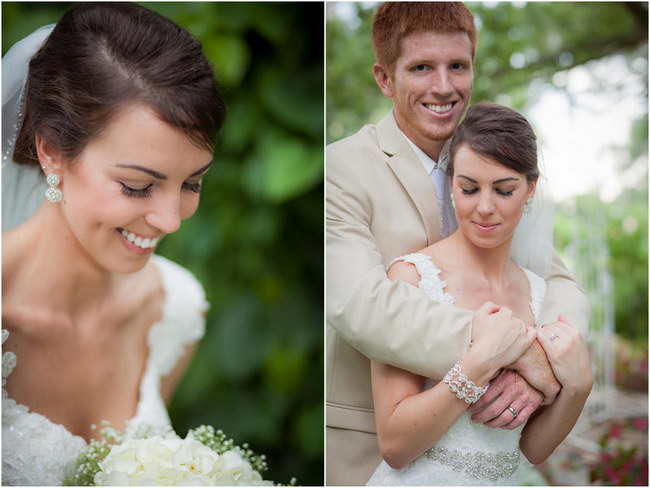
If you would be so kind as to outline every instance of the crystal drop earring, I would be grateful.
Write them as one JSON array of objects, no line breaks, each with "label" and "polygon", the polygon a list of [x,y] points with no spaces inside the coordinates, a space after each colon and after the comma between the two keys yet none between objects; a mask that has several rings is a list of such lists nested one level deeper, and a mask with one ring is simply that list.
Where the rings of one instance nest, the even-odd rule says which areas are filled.
[{"label": "crystal drop earring", "polygon": [[455,209],[456,207],[454,194],[452,193],[450,193],[451,203],[452,207]]},{"label": "crystal drop earring", "polygon": [[56,188],[60,184],[60,179],[55,173],[51,173],[47,175],[46,182],[49,185],[45,193],[45,196],[49,202],[54,203],[59,203],[62,199],[62,193],[60,189]]},{"label": "crystal drop earring", "polygon": [[524,206],[523,214],[529,215],[531,213],[532,209],[533,198],[529,198]]}]

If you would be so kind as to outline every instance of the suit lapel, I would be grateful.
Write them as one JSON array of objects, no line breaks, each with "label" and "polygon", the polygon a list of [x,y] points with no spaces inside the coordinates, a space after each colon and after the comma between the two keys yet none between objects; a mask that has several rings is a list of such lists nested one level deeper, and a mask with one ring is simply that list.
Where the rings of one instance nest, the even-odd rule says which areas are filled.
[{"label": "suit lapel", "polygon": [[442,238],[442,224],[440,208],[435,188],[424,168],[398,128],[392,111],[377,124],[377,133],[378,143],[383,152],[388,156],[387,164],[406,190],[421,216],[427,236],[428,244],[436,242]]}]

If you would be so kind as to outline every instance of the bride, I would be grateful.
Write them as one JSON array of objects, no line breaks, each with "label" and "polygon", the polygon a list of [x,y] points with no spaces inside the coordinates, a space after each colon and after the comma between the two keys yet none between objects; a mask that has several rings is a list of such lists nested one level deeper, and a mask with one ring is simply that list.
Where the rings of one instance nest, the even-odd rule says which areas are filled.
[{"label": "bride", "polygon": [[177,229],[198,207],[202,178],[211,166],[216,135],[227,113],[214,74],[197,41],[175,23],[136,4],[90,3],[72,7],[53,28],[43,28],[14,46],[3,60],[3,225],[19,224],[2,234],[3,399],[2,404],[2,483],[8,485],[59,485],[71,473],[76,455],[99,433],[91,427],[105,420],[119,430],[143,423],[163,426],[171,424],[165,406],[189,361],[196,341],[202,337],[207,306],[203,289],[188,271],[153,253],[160,240]]},{"label": "bride", "polygon": [[[371,362],[371,372],[379,446],[384,460],[367,485],[516,485],[520,451],[535,465],[547,458],[572,429],[587,399],[593,382],[587,349],[580,333],[571,327],[561,315],[558,322],[535,328],[546,287],[544,279],[531,271],[517,266],[509,257],[512,240],[523,214],[528,213],[534,199],[539,175],[535,136],[527,121],[514,111],[494,104],[480,103],[470,108],[451,141],[449,169],[454,205],[459,227],[451,236],[416,253],[401,257],[388,271],[389,278],[404,281],[418,287],[431,299],[474,311],[487,317],[489,326],[475,327],[472,346],[439,383],[386,364]],[[535,340],[539,341],[562,388],[552,404],[535,413],[525,425],[512,430],[491,429],[480,423],[473,423],[467,408],[481,397],[501,368],[517,368],[516,361]],[[513,315],[519,319],[518,325],[501,319]],[[518,411],[511,405],[509,409],[515,418]]]}]

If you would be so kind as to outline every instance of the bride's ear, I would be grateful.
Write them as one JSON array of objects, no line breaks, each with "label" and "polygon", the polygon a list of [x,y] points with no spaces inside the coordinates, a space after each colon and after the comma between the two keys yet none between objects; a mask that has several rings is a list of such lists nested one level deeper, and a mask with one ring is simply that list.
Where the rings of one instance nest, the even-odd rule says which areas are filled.
[{"label": "bride's ear", "polygon": [[56,173],[62,180],[62,164],[61,151],[55,148],[38,135],[35,135],[35,144],[38,157],[41,166],[45,172],[45,174]]},{"label": "bride's ear", "polygon": [[535,194],[537,181],[538,181],[536,178],[535,180],[529,183],[528,199],[529,198],[533,198]]}]

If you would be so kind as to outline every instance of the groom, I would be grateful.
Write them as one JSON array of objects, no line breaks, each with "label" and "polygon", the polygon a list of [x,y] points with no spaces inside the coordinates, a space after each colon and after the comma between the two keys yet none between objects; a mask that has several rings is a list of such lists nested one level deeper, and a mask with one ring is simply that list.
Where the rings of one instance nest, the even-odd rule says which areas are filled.
[{"label": "groom", "polygon": [[[445,149],[470,101],[477,36],[472,15],[462,3],[436,2],[392,3],[379,6],[371,30],[377,61],[373,72],[382,94],[393,99],[393,109],[376,125],[367,125],[356,134],[327,147],[327,408],[327,485],[364,485],[381,461],[377,446],[368,357],[438,380],[466,353],[472,338],[473,313],[433,302],[414,286],[388,280],[384,269],[394,258],[423,248],[451,234],[457,226],[449,197]],[[524,372],[525,380],[508,370],[495,380],[477,408],[496,398],[493,404],[473,417],[491,427],[513,428],[524,422],[543,400],[552,401],[559,388],[541,348],[531,348],[522,361],[528,365]],[[584,333],[589,321],[589,305],[582,291],[556,255],[539,323],[555,322],[560,312]],[[516,418],[508,406],[518,412]]]}]

